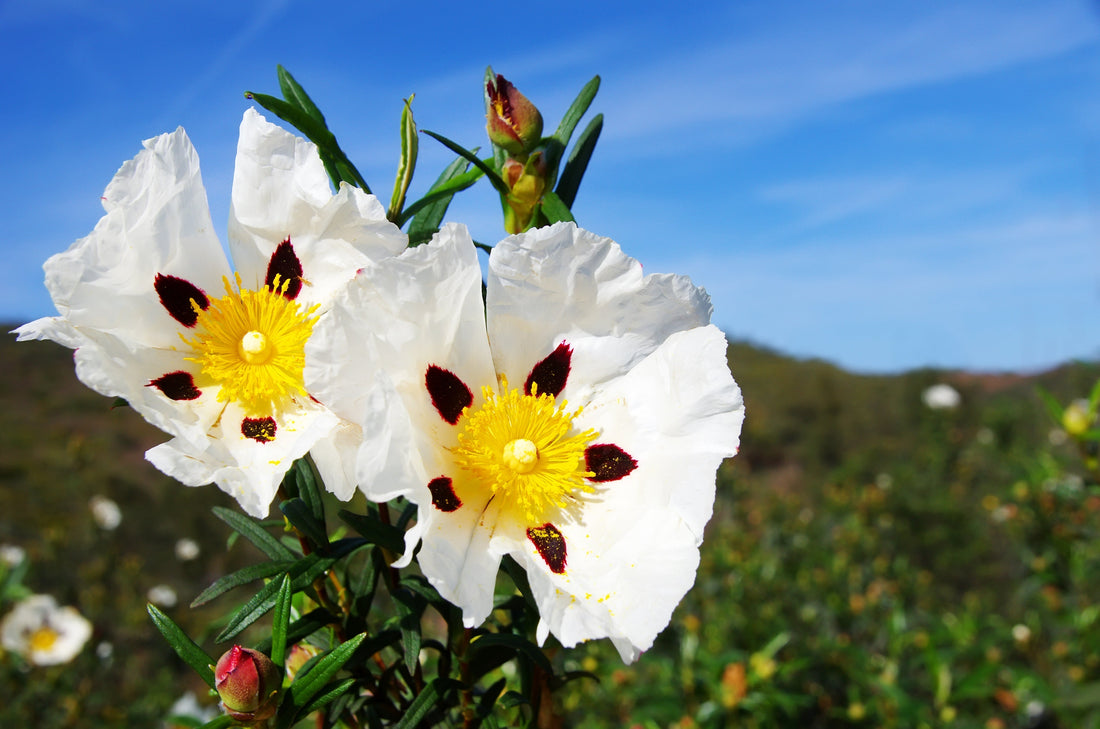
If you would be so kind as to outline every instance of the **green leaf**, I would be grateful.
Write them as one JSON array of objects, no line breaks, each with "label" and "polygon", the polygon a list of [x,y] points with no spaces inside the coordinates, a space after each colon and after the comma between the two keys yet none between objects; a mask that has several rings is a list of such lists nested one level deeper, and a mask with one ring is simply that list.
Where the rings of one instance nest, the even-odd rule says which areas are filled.
[{"label": "green leaf", "polygon": [[[287,630],[286,639],[286,645],[292,645],[311,635],[318,630],[326,627],[336,621],[335,617],[324,608],[316,608],[289,625]],[[255,646],[257,650],[269,654],[272,649],[272,640],[269,636]]]},{"label": "green leaf", "polygon": [[298,556],[281,543],[254,520],[233,510],[223,507],[216,506],[212,509],[215,516],[220,519],[251,542],[255,546],[272,560],[281,560],[294,559]]},{"label": "green leaf", "polygon": [[563,147],[567,147],[575,127],[588,109],[598,90],[600,83],[600,78],[597,74],[583,87],[563,116],[553,137],[559,141]]},{"label": "green leaf", "polygon": [[300,716],[307,716],[311,713],[320,710],[350,689],[358,680],[354,678],[348,678],[337,682],[328,684],[311,700],[298,712]]},{"label": "green leaf", "polygon": [[310,508],[303,499],[295,497],[284,501],[279,504],[279,508],[291,524],[300,531],[318,548],[322,548],[328,544],[328,538],[324,526],[316,520]]},{"label": "green leaf", "polygon": [[427,603],[424,598],[402,585],[393,595],[399,619],[398,624],[402,637],[405,664],[410,671],[414,670],[419,661],[422,638],[420,627],[422,616]]},{"label": "green leaf", "polygon": [[402,111],[400,135],[401,143],[401,155],[397,171],[392,198],[386,218],[395,223],[402,219],[402,211],[407,191],[414,174],[418,153],[418,138],[416,126],[411,109],[411,104],[414,94],[406,100]]},{"label": "green leaf", "polygon": [[542,212],[546,217],[549,223],[560,222],[558,221],[576,222],[567,205],[560,199],[556,193],[549,191],[544,194],[541,205]]},{"label": "green leaf", "polygon": [[480,168],[465,171],[469,164],[464,158],[459,157],[447,167],[433,186],[424,196],[407,207],[403,212],[397,224],[402,227],[412,216],[413,221],[409,229],[410,237],[425,231],[434,231],[438,229],[450,203],[456,193],[472,186],[484,173]]},{"label": "green leaf", "polygon": [[589,123],[574,146],[559,179],[555,191],[565,205],[571,208],[574,202],[582,178],[587,168],[602,129],[603,121],[603,115],[599,114]]},{"label": "green leaf", "polygon": [[326,121],[320,111],[302,87],[282,65],[277,65],[277,74],[281,90],[285,99],[299,108],[321,125],[327,128]]},{"label": "green leaf", "polygon": [[500,194],[505,195],[509,194],[508,187],[502,178],[491,168],[473,153],[443,136],[424,129],[424,133],[435,139],[452,151],[461,156],[483,172],[489,181]]},{"label": "green leaf", "polygon": [[1064,415],[1064,408],[1050,392],[1041,387],[1036,387],[1037,394],[1043,402],[1053,420],[1060,426]]},{"label": "green leaf", "polygon": [[276,729],[284,729],[290,727],[314,697],[322,691],[329,679],[342,668],[366,637],[364,632],[346,641],[318,659],[308,671],[300,672],[287,689],[276,718]]},{"label": "green leaf", "polygon": [[356,514],[347,510],[342,510],[337,514],[342,520],[358,532],[366,541],[380,546],[394,553],[402,553],[404,549],[404,535],[402,531],[391,525],[385,524],[377,519],[367,515]]},{"label": "green leaf", "polygon": [[272,635],[272,644],[270,658],[275,665],[282,668],[285,661],[289,623],[291,614],[291,599],[292,595],[290,574],[286,574],[281,581],[273,612]]},{"label": "green leaf", "polygon": [[298,494],[309,507],[312,515],[320,524],[325,525],[325,514],[320,479],[311,458],[307,456],[296,460],[292,468],[298,488]]},{"label": "green leaf", "polygon": [[201,729],[225,729],[228,727],[239,726],[239,723],[231,716],[223,714],[202,725]]},{"label": "green leaf", "polygon": [[481,633],[472,638],[470,643],[471,653],[485,648],[498,646],[508,648],[518,656],[524,656],[548,674],[553,676],[553,667],[549,660],[540,648],[526,638],[520,635],[503,633]]},{"label": "green leaf", "polygon": [[482,718],[488,717],[507,684],[507,678],[501,678],[487,689],[479,701],[476,710],[477,715]]},{"label": "green leaf", "polygon": [[211,688],[215,688],[215,681],[213,667],[215,661],[199,646],[173,621],[150,602],[147,606],[147,611],[157,628],[175,651]]},{"label": "green leaf", "polygon": [[462,684],[454,679],[438,678],[427,685],[423,691],[419,693],[407,708],[399,721],[393,725],[393,729],[412,729],[418,726],[422,720],[429,714],[437,702],[443,698],[447,692],[460,688]]},{"label": "green leaf", "polygon": [[259,579],[265,579],[285,572],[296,563],[296,560],[282,560],[252,565],[238,570],[217,580],[200,593],[190,604],[192,608],[201,606],[230,590]]}]

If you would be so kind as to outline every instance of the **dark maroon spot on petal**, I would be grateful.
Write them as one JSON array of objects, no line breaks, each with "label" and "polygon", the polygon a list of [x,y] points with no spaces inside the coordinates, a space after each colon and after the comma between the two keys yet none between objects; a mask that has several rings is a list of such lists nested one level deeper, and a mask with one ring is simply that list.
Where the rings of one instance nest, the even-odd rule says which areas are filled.
[{"label": "dark maroon spot on petal", "polygon": [[438,510],[448,513],[456,510],[462,506],[462,501],[454,491],[452,479],[448,477],[442,476],[429,481],[428,487],[431,493],[432,503]]},{"label": "dark maroon spot on petal", "polygon": [[195,385],[192,375],[184,371],[177,371],[165,374],[149,382],[148,386],[156,387],[168,398],[177,401],[198,399],[202,393]]},{"label": "dark maroon spot on petal", "polygon": [[[277,246],[270,259],[266,275],[265,284],[274,290],[278,288],[288,300],[295,300],[302,288],[303,269],[301,263],[294,250],[289,237],[287,238]],[[276,286],[276,277],[279,281]]]},{"label": "dark maroon spot on petal", "polygon": [[588,447],[585,453],[586,467],[588,471],[595,474],[589,480],[599,482],[605,482],[619,480],[631,473],[637,466],[637,461],[619,447],[613,444],[596,444]]},{"label": "dark maroon spot on petal", "polygon": [[157,273],[154,282],[154,287],[158,294],[162,304],[171,316],[186,327],[193,327],[197,321],[198,313],[192,305],[192,301],[197,305],[199,309],[204,310],[209,306],[209,300],[203,291],[187,280],[174,276]]},{"label": "dark maroon spot on petal", "polygon": [[557,397],[565,387],[570,371],[572,349],[564,340],[553,352],[533,367],[525,382],[524,390],[526,394],[531,395],[534,387],[537,394],[547,394]]},{"label": "dark maroon spot on petal", "polygon": [[456,375],[450,371],[431,364],[427,369],[425,377],[425,384],[433,404],[443,419],[452,425],[456,424],[464,409],[473,403],[473,394],[467,385]]},{"label": "dark maroon spot on petal", "polygon": [[566,545],[564,537],[554,525],[547,523],[541,526],[528,528],[526,532],[529,539],[552,572],[559,574],[565,572],[566,562]]},{"label": "dark maroon spot on petal", "polygon": [[241,431],[244,436],[262,443],[266,443],[271,441],[275,438],[276,430],[276,423],[273,417],[265,417],[261,418],[244,418],[242,422]]}]

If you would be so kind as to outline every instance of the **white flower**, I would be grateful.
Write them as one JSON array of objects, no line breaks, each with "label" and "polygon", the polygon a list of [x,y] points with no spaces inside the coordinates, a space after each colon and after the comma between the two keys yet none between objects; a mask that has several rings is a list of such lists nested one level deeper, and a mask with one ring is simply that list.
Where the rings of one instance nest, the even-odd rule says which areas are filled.
[{"label": "white flower", "polygon": [[204,724],[217,717],[220,713],[217,706],[213,704],[206,705],[200,704],[194,692],[188,691],[175,701],[168,711],[169,721],[165,722],[164,726],[173,727],[178,725],[171,722],[172,717],[192,719]]},{"label": "white flower", "polygon": [[178,601],[178,597],[176,592],[171,586],[164,584],[159,584],[150,588],[147,592],[146,597],[149,602],[155,605],[168,608],[174,607]]},{"label": "white flower", "polygon": [[214,232],[195,152],[183,129],[145,141],[145,149],[120,169],[102,196],[106,213],[92,233],[45,263],[46,285],[61,316],[37,320],[17,329],[20,339],[50,339],[75,349],[77,375],[86,385],[105,395],[121,397],[149,421],[174,437],[145,456],[162,471],[192,486],[215,482],[253,516],[265,516],[281,479],[294,460],[312,449],[327,486],[346,498],[354,490],[334,443],[349,426],[313,401],[302,384],[303,347],[334,292],[370,261],[403,251],[408,239],[386,219],[381,204],[372,196],[344,184],[334,196],[315,146],[286,132],[249,109],[241,122],[228,230],[234,273]]},{"label": "white flower", "polygon": [[931,409],[953,409],[959,406],[961,401],[961,397],[958,391],[950,385],[945,383],[939,383],[926,388],[922,394],[922,399],[925,405]]},{"label": "white flower", "polygon": [[59,607],[53,597],[48,595],[32,595],[19,602],[0,624],[0,638],[5,649],[20,655],[34,665],[55,665],[69,662],[78,654],[92,634],[92,626],[74,607]]},{"label": "white flower", "polygon": [[21,546],[4,544],[0,546],[0,562],[10,567],[18,567],[26,558],[26,552]]},{"label": "white flower", "polygon": [[176,558],[182,562],[190,561],[196,559],[199,555],[201,551],[199,544],[194,540],[190,538],[181,538],[176,542],[174,550]]},{"label": "white flower", "polygon": [[[726,337],[709,323],[710,298],[683,276],[642,275],[641,267],[613,242],[565,223],[504,239],[490,255],[486,305],[475,250],[465,228],[448,225],[431,243],[365,270],[340,297],[308,346],[330,348],[337,372],[306,370],[307,381],[317,378],[316,396],[374,436],[364,441],[357,457],[361,489],[375,501],[404,496],[420,506],[417,524],[406,534],[406,563],[420,540],[419,567],[442,595],[462,608],[466,626],[476,626],[490,614],[499,561],[507,553],[525,568],[540,611],[539,642],[551,631],[566,647],[591,638],[610,637],[628,663],[650,646],[693,581],[704,527],[712,513],[716,470],[723,458],[736,453],[743,412],[742,398],[726,364]],[[371,334],[363,322],[386,321],[385,333]]]},{"label": "white flower", "polygon": [[99,527],[107,531],[113,531],[120,525],[122,517],[120,508],[116,502],[106,497],[96,495],[89,500],[89,506],[94,520]]}]

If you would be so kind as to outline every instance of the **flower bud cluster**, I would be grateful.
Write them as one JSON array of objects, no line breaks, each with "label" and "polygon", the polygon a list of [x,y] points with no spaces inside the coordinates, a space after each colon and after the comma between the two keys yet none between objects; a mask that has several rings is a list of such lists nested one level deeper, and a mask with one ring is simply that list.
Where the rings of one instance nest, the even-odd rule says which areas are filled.
[{"label": "flower bud cluster", "polygon": [[501,174],[509,190],[504,202],[505,228],[510,233],[520,233],[532,225],[536,209],[549,185],[549,168],[542,142],[543,119],[538,109],[503,76],[497,74],[486,83],[487,119],[487,133],[494,145],[506,152],[507,156],[501,168]]}]

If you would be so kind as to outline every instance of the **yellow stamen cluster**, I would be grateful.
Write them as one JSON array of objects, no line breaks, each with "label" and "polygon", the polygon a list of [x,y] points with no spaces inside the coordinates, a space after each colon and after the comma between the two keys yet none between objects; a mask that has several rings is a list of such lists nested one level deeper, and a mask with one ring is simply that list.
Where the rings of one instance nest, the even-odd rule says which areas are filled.
[{"label": "yellow stamen cluster", "polygon": [[304,349],[317,319],[315,306],[305,309],[282,295],[289,283],[276,277],[274,285],[255,291],[241,288],[241,278],[237,274],[235,290],[225,278],[226,296],[212,301],[205,310],[196,309],[198,316],[193,339],[183,339],[196,353],[188,359],[201,365],[203,376],[221,385],[218,400],[240,403],[249,412],[266,412],[279,408],[293,395],[306,395],[303,382]]},{"label": "yellow stamen cluster", "polygon": [[35,652],[46,652],[50,650],[56,642],[60,636],[57,632],[48,626],[44,626],[33,631],[28,638],[28,644],[31,650]]},{"label": "yellow stamen cluster", "polygon": [[508,388],[507,381],[502,379],[500,395],[491,387],[482,388],[485,402],[475,410],[466,409],[454,454],[456,463],[490,488],[493,494],[528,524],[541,523],[552,509],[565,507],[575,493],[595,490],[586,480],[594,474],[586,470],[585,449],[597,434],[593,429],[573,433],[573,420],[582,410],[567,412],[567,401],[557,405],[554,396],[547,394],[526,394],[520,390]]}]

